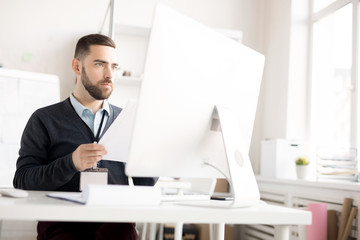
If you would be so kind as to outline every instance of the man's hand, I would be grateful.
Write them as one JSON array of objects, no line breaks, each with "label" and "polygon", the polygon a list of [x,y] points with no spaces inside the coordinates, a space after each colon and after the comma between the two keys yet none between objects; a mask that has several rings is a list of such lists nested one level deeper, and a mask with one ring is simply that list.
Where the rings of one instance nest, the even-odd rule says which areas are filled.
[{"label": "man's hand", "polygon": [[83,171],[86,169],[92,168],[95,164],[102,159],[103,155],[107,153],[105,148],[103,145],[92,143],[88,144],[83,144],[78,147],[72,154],[72,159],[75,166],[78,171]]}]

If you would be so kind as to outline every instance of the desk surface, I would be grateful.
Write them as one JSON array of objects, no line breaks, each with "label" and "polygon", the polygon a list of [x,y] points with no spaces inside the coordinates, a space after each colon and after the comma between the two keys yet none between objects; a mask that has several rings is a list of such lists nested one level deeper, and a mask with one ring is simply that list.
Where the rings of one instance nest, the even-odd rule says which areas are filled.
[{"label": "desk surface", "polygon": [[172,222],[205,223],[263,224],[284,225],[289,225],[293,224],[306,225],[311,224],[311,213],[306,211],[265,204],[260,204],[256,206],[245,208],[228,209],[186,206],[182,206],[170,203],[164,203],[158,206],[104,206],[84,205],[57,199],[46,197],[47,192],[39,191],[29,191],[29,197],[19,199],[4,197],[0,197],[0,219],[5,220],[29,220],[52,221],[90,221],[113,222],[150,222],[165,223]]}]

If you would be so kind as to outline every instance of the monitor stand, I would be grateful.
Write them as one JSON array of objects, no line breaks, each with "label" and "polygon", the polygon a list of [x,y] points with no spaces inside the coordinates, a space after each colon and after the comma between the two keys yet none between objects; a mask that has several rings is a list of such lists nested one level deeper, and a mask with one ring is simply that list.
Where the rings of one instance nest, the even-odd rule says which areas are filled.
[{"label": "monitor stand", "polygon": [[258,187],[249,156],[248,155],[248,149],[246,149],[242,137],[241,130],[235,116],[231,110],[223,107],[215,106],[214,112],[218,114],[219,119],[224,143],[225,152],[227,159],[229,175],[229,179],[230,189],[233,199],[230,207],[244,207],[258,204],[260,199],[260,195]]},{"label": "monitor stand", "polygon": [[180,204],[214,207],[231,207],[229,208],[246,207],[257,205],[260,201],[260,195],[258,187],[247,150],[243,141],[240,127],[237,119],[230,109],[218,106],[215,106],[213,114],[213,120],[219,121],[221,132],[223,138],[224,148],[227,160],[228,173],[226,177],[230,186],[230,192],[232,196],[232,200],[222,201],[223,200],[216,201],[212,200],[209,202],[202,202],[182,203]]}]

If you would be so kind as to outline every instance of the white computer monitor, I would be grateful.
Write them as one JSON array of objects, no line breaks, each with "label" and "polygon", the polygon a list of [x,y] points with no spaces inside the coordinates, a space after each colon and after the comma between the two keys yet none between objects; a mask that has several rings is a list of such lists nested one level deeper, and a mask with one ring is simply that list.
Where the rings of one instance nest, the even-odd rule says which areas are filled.
[{"label": "white computer monitor", "polygon": [[155,11],[146,58],[145,70],[138,101],[126,168],[126,173],[130,176],[157,176],[201,178],[227,178],[229,182],[233,193],[242,194],[236,197],[231,206],[246,206],[254,204],[259,198],[259,194],[256,182],[248,155],[253,129],[258,100],[264,62],[264,57],[253,50],[163,5],[158,4]]}]

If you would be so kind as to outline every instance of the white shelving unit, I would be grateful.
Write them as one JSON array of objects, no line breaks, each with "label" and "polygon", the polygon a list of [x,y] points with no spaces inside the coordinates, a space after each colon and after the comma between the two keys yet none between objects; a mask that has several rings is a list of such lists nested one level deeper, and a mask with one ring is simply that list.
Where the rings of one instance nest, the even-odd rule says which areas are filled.
[{"label": "white shelving unit", "polygon": [[0,185],[3,187],[12,187],[12,180],[16,165],[22,132],[31,114],[37,109],[44,106],[58,102],[60,99],[60,91],[58,76],[39,73],[0,68],[0,99],[3,105],[0,109],[0,153],[2,157],[0,160],[1,165],[0,170]]},{"label": "white shelving unit", "polygon": [[[31,114],[37,109],[44,106],[59,102],[60,98],[60,89],[58,76],[46,74],[0,68],[0,101],[4,104],[0,109],[0,153],[1,157],[0,162],[0,187],[12,187],[12,181],[14,176],[22,132]],[[20,239],[27,240],[36,239],[36,221],[0,221],[0,240]]]},{"label": "white shelving unit", "polygon": [[120,76],[115,79],[114,84],[114,89],[109,99],[109,102],[117,106],[122,107],[122,108],[126,106],[127,102],[131,99],[136,99],[138,96],[141,84],[142,78],[140,77],[130,77]]},{"label": "white shelving unit", "polygon": [[124,85],[135,86],[139,86],[141,84],[142,78],[140,77],[133,77],[129,76],[131,77],[125,76],[120,76],[116,78],[115,83],[116,84]]}]

